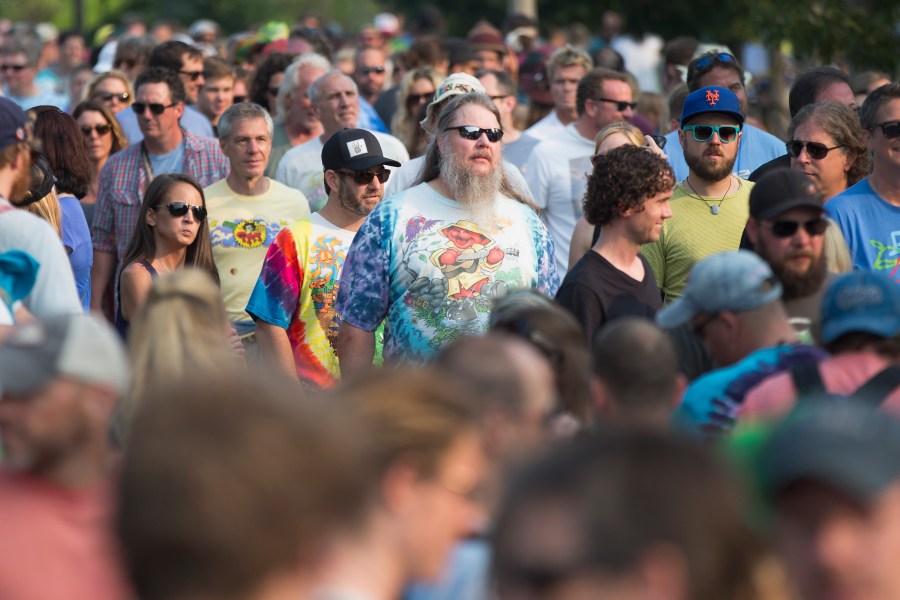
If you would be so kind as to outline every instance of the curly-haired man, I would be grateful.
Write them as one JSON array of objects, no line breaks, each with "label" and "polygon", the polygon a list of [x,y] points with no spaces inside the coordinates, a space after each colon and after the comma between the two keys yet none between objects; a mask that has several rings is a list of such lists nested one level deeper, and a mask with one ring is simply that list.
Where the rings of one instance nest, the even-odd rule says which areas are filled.
[{"label": "curly-haired man", "polygon": [[669,203],[675,183],[674,175],[666,159],[644,148],[629,145],[618,148],[599,158],[588,181],[584,202],[585,219],[591,224],[602,227],[599,238],[590,251],[567,273],[556,297],[557,301],[573,313],[582,324],[590,344],[601,325],[613,318],[625,315],[652,317],[661,306],[661,298],[650,264],[639,253],[642,244],[656,241],[659,237],[663,222],[672,215]]}]

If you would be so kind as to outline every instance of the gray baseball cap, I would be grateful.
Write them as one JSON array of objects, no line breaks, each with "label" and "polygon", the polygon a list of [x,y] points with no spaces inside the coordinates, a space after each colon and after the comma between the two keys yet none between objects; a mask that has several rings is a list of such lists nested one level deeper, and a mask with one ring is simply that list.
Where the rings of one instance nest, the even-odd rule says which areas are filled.
[{"label": "gray baseball cap", "polygon": [[15,326],[10,334],[0,344],[0,391],[16,394],[30,394],[57,377],[63,376],[87,383],[110,388],[121,395],[126,392],[129,379],[129,368],[126,354],[122,341],[109,324],[95,316],[79,314],[52,317],[41,321],[35,321]]},{"label": "gray baseball cap", "polygon": [[758,308],[779,299],[782,293],[782,287],[766,262],[755,253],[745,250],[718,253],[699,262],[691,270],[683,296],[660,311],[655,318],[659,326],[668,329],[677,327],[702,314],[712,314],[723,311],[741,312]]}]

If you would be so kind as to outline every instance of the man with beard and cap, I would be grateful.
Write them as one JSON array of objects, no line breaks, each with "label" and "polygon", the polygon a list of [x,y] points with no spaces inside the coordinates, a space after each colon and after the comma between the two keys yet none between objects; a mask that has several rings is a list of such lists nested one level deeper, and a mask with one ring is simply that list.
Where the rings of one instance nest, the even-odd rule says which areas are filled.
[{"label": "man with beard and cap", "polygon": [[46,221],[23,210],[18,210],[15,201],[21,200],[27,193],[31,184],[31,123],[27,115],[11,100],[0,97],[0,251],[17,250],[27,253],[38,263],[37,277],[33,289],[22,301],[25,308],[40,319],[58,314],[74,314],[82,312],[72,270],[60,238]]},{"label": "man with beard and cap", "polygon": [[328,198],[322,210],[282,229],[270,246],[245,311],[256,321],[256,335],[265,363],[307,384],[319,387],[330,386],[338,376],[338,363],[333,346],[342,319],[334,306],[345,256],[356,234],[366,217],[382,199],[385,182],[391,173],[385,166],[400,167],[399,163],[384,156],[379,141],[371,132],[360,129],[345,129],[333,135],[324,145],[321,155]]},{"label": "man with beard and cap", "polygon": [[821,300],[829,275],[824,252],[824,237],[828,225],[821,196],[812,184],[802,173],[785,168],[778,168],[764,175],[751,191],[749,206],[750,217],[747,223],[747,235],[755,252],[767,262],[784,288],[782,299],[796,329],[811,342],[810,331],[818,328]]},{"label": "man with beard and cap", "polygon": [[485,332],[492,302],[515,288],[535,288],[552,296],[558,285],[552,242],[534,209],[509,184],[500,165],[502,131],[499,113],[489,97],[476,92],[452,99],[436,121],[435,134],[427,149],[422,178],[424,182],[379,204],[363,224],[347,256],[336,307],[343,320],[336,344],[344,377],[369,369],[375,350],[375,329],[385,319],[384,360],[424,361],[457,338]]},{"label": "man with beard and cap", "polygon": [[679,138],[689,169],[689,175],[676,186],[671,201],[672,217],[665,222],[658,241],[642,246],[642,252],[650,264],[667,303],[678,298],[683,294],[688,274],[695,263],[716,253],[737,249],[749,214],[749,195],[753,184],[732,174],[732,168],[740,146],[744,119],[737,96],[726,88],[713,86],[700,89],[687,95],[682,112]]}]

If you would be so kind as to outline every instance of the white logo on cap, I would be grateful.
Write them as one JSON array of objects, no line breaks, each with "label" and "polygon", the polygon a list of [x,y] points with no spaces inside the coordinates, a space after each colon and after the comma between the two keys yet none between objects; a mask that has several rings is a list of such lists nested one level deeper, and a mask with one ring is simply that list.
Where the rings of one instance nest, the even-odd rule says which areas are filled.
[{"label": "white logo on cap", "polygon": [[369,153],[364,139],[358,139],[347,142],[347,147],[350,157],[353,158],[362,154]]}]

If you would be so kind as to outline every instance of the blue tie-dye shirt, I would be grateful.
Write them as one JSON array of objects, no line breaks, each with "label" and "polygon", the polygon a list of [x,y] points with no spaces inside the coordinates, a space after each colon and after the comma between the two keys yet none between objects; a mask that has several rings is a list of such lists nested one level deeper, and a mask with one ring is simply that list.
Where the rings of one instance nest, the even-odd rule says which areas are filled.
[{"label": "blue tie-dye shirt", "polygon": [[515,289],[535,288],[552,297],[558,286],[552,243],[543,224],[531,207],[498,195],[491,227],[475,224],[470,214],[458,204],[438,193],[427,184],[421,184],[381,202],[362,225],[347,256],[342,275],[336,309],[347,323],[371,332],[385,319],[384,359],[423,361],[457,338],[486,332],[492,302]]}]

